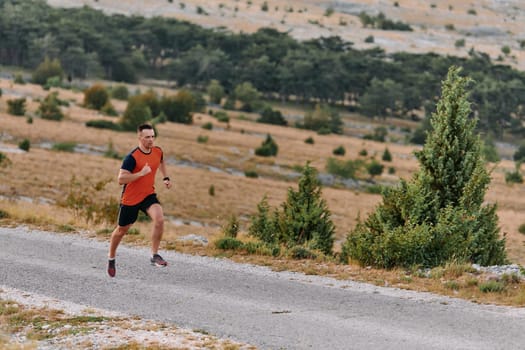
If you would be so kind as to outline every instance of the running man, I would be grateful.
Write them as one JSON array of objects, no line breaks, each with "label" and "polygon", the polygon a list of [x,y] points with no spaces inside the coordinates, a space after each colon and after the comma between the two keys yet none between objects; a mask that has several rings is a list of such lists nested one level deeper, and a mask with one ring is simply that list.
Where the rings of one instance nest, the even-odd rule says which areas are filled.
[{"label": "running man", "polygon": [[137,219],[140,210],[147,214],[153,221],[153,227],[151,251],[152,256],[150,260],[153,265],[166,267],[167,263],[158,253],[160,242],[163,234],[164,224],[163,210],[156,195],[154,185],[157,169],[159,169],[163,177],[163,182],[167,189],[171,188],[171,182],[168,176],[163,156],[163,152],[160,147],[154,146],[155,132],[151,124],[143,124],[137,127],[139,145],[125,157],[118,175],[118,183],[123,186],[117,226],[112,233],[110,243],[108,258],[109,258],[107,271],[110,277],[114,277],[116,273],[115,257],[117,248],[123,237]]}]

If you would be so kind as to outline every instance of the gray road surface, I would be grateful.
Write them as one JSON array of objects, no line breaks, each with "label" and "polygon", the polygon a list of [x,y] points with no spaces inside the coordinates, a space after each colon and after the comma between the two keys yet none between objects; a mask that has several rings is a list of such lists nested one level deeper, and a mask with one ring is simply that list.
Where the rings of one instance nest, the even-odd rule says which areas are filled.
[{"label": "gray road surface", "polygon": [[525,349],[525,309],[477,305],[459,300],[428,294],[377,287],[365,284],[286,272],[273,272],[263,267],[235,264],[223,259],[190,256],[171,252],[162,252],[171,265],[167,268],[160,268],[149,265],[148,249],[120,246],[117,258],[117,276],[111,280],[106,274],[107,243],[68,235],[59,235],[19,228],[0,228],[0,284],[14,288],[86,305],[174,323],[181,327],[203,330],[218,336],[256,345],[263,349]]}]

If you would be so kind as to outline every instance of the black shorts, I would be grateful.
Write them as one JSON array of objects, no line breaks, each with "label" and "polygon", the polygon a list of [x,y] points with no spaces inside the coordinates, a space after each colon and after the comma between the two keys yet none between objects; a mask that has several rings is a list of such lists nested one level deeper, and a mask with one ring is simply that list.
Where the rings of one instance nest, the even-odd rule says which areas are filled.
[{"label": "black shorts", "polygon": [[147,209],[152,205],[156,203],[160,204],[160,203],[155,193],[147,196],[143,201],[135,205],[131,206],[121,204],[118,217],[118,226],[126,226],[132,224],[137,220],[138,216],[140,210],[147,214]]}]

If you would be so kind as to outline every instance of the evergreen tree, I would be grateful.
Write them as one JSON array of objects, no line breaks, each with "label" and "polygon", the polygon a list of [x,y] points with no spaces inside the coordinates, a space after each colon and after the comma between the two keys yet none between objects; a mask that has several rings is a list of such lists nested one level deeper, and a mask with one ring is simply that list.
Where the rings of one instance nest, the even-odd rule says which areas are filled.
[{"label": "evergreen tree", "polygon": [[271,216],[270,207],[267,200],[267,198],[265,195],[259,204],[258,202],[257,209],[257,214],[251,218],[251,224],[248,231],[250,235],[255,237],[264,242],[272,244],[277,242],[279,238],[277,228],[277,221],[278,213],[274,212],[274,217]]},{"label": "evergreen tree", "polygon": [[269,157],[270,156],[276,156],[278,152],[278,146],[274,139],[272,138],[270,134],[268,134],[264,142],[255,150],[255,154],[259,156]]},{"label": "evergreen tree", "polygon": [[420,162],[420,170],[409,183],[402,181],[399,187],[385,191],[383,201],[369,217],[349,234],[343,249],[343,256],[357,259],[360,263],[386,267],[419,265],[436,266],[452,260],[469,261],[483,265],[500,264],[506,261],[505,244],[504,239],[500,239],[495,205],[483,205],[484,198],[490,179],[484,165],[479,137],[475,133],[476,120],[469,117],[471,113],[466,88],[471,79],[459,76],[460,68],[451,67],[442,88],[442,96],[437,106],[437,111],[431,117],[432,130],[428,135],[423,149],[415,154]]},{"label": "evergreen tree", "polygon": [[303,170],[298,186],[297,192],[291,188],[288,189],[287,201],[282,204],[282,214],[279,221],[279,228],[282,237],[288,246],[305,245],[312,249],[317,249],[326,254],[331,254],[333,249],[335,227],[330,218],[331,214],[327,207],[326,201],[321,198],[321,186],[317,176],[317,171],[307,163]]}]

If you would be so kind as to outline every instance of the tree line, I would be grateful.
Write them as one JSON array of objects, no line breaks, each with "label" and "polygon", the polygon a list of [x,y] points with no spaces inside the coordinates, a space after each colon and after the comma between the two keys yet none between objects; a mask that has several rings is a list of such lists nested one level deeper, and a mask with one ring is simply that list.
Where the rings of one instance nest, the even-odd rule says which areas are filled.
[{"label": "tree line", "polygon": [[145,18],[137,16],[108,15],[88,7],[69,9],[54,8],[39,0],[0,0],[0,64],[34,69],[46,59],[58,59],[69,79],[102,78],[124,82],[135,82],[142,78],[167,78],[179,87],[183,86],[204,91],[214,79],[229,93],[241,84],[249,81],[265,98],[337,105],[358,111],[370,117],[416,118],[416,111],[424,111],[429,115],[435,108],[441,80],[451,65],[460,66],[476,83],[471,94],[473,103],[472,112],[479,120],[478,129],[499,138],[509,132],[521,137],[525,132],[522,123],[525,113],[525,74],[508,66],[493,63],[488,55],[472,49],[468,57],[463,58],[433,54],[386,53],[380,49],[358,50],[338,37],[319,38],[300,42],[274,29],[264,28],[252,34],[233,33],[223,29],[209,29],[171,18]]}]

